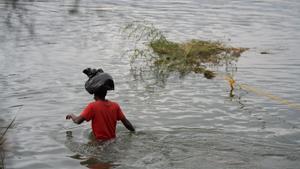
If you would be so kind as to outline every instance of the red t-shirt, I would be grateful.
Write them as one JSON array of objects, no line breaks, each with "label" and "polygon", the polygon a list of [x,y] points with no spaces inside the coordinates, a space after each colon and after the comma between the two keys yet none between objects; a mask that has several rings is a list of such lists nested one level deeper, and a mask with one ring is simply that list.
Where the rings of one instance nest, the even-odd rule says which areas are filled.
[{"label": "red t-shirt", "polygon": [[104,101],[98,101],[100,100],[89,103],[87,107],[81,112],[80,116],[81,116],[87,121],[88,121],[92,120],[92,124],[91,124],[94,136],[98,139],[105,140],[112,139],[116,137],[116,125],[118,120],[121,120],[125,118],[125,117],[119,105],[116,103],[108,100]]}]

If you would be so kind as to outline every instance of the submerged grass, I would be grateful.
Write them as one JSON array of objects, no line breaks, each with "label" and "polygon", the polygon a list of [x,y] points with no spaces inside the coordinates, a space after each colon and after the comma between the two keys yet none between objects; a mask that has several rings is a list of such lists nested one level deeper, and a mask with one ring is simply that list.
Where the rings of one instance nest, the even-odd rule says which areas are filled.
[{"label": "submerged grass", "polygon": [[242,53],[249,49],[245,48],[228,47],[223,44],[224,43],[218,42],[199,40],[194,39],[186,42],[174,42],[169,40],[157,29],[151,24],[139,23],[132,23],[126,26],[125,31],[127,31],[129,37],[133,37],[137,41],[142,41],[147,48],[138,49],[134,49],[134,53],[131,57],[132,62],[134,62],[140,58],[144,58],[144,59],[148,64],[161,72],[169,73],[170,72],[178,72],[182,75],[184,75],[192,72],[202,74],[209,79],[215,77],[216,73],[209,69],[212,66],[219,66],[226,65],[232,61],[236,61],[241,54]]}]

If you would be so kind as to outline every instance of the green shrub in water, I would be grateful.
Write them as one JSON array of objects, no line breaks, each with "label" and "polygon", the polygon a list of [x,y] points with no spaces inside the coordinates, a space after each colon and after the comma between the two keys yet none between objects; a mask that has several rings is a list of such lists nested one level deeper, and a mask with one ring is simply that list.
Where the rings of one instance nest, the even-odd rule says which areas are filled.
[{"label": "green shrub in water", "polygon": [[182,74],[186,74],[191,72],[198,73],[202,73],[206,78],[210,79],[214,77],[215,73],[207,69],[207,64],[217,65],[221,65],[224,60],[233,60],[240,56],[240,54],[248,49],[245,48],[235,48],[225,47],[222,43],[218,42],[214,42],[198,40],[193,40],[183,43],[178,43],[167,40],[166,38],[162,37],[162,38],[151,41],[149,45],[155,53],[159,56],[154,59],[154,65],[159,67],[163,67],[170,71],[177,71]]},{"label": "green shrub in water", "polygon": [[150,26],[145,26],[142,24],[131,24],[125,28],[133,30],[129,34],[130,37],[137,37],[137,40],[145,39],[147,45],[152,51],[155,55],[144,52],[148,50],[139,50],[135,49],[135,51],[139,51],[137,56],[136,53],[133,58],[136,59],[140,54],[145,58],[150,58],[146,61],[151,61],[154,67],[160,70],[164,70],[168,72],[178,72],[182,75],[184,75],[192,72],[197,73],[204,74],[205,77],[209,79],[215,77],[215,73],[207,68],[210,66],[220,66],[231,62],[236,60],[247,48],[240,48],[226,47],[223,43],[219,42],[206,41],[200,40],[192,40],[182,43],[174,42],[167,40],[165,36],[158,30],[152,25]]}]

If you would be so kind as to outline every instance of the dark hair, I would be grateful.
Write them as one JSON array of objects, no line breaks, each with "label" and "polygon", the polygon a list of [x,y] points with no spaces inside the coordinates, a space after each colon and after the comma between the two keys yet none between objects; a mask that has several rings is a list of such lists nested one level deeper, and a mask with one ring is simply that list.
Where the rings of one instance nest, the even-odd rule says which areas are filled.
[{"label": "dark hair", "polygon": [[96,91],[95,90],[94,95],[99,97],[102,98],[103,97],[104,99],[107,94],[107,89],[104,87],[102,87],[100,88]]}]

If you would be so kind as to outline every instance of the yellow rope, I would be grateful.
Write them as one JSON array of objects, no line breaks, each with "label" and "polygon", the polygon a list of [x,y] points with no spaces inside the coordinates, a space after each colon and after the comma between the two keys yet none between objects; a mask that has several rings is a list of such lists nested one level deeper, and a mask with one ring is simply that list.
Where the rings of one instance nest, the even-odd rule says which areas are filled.
[{"label": "yellow rope", "polygon": [[[263,96],[269,98],[269,99],[277,102],[278,103],[288,106],[290,108],[300,111],[300,104],[293,102],[290,101],[286,99],[284,99],[278,96],[274,95],[271,93],[261,89],[259,89],[255,87],[245,84],[237,84],[239,87],[249,92],[252,92],[256,94],[256,95]],[[224,76],[223,74],[224,79],[228,81],[232,92],[236,83],[236,81],[230,76],[225,74]],[[232,93],[231,94],[232,96]]]}]

